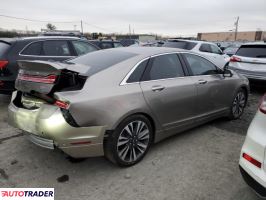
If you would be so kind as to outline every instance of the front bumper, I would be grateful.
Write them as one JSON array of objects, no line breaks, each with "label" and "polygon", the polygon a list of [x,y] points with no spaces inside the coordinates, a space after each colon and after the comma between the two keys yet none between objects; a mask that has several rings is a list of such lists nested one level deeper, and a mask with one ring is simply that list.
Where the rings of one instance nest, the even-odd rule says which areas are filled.
[{"label": "front bumper", "polygon": [[105,126],[79,127],[73,127],[66,122],[62,114],[61,110],[57,107],[52,105],[44,104],[39,108],[34,110],[29,110],[15,106],[12,100],[8,108],[8,120],[10,125],[14,127],[18,128],[24,131],[31,141],[37,145],[42,147],[52,149],[55,147],[60,149],[69,155],[76,158],[89,157],[100,156],[104,155],[103,146],[103,142],[105,131]]}]

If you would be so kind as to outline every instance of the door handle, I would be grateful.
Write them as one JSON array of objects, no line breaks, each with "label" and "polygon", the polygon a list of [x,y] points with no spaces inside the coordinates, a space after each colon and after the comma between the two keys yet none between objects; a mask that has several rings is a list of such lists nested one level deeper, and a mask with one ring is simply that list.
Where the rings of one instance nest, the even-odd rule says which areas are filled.
[{"label": "door handle", "polygon": [[198,80],[198,84],[206,84],[208,82],[205,80]]},{"label": "door handle", "polygon": [[156,92],[157,91],[161,91],[166,88],[163,86],[153,86],[152,89],[152,91]]}]

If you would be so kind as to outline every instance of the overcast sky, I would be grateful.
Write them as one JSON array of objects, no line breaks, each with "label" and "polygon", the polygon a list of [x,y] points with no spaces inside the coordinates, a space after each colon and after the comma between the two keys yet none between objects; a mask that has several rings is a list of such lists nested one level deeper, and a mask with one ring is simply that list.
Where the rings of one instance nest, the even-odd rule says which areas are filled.
[{"label": "overcast sky", "polygon": [[[266,30],[266,0],[169,0],[74,0],[70,1],[68,0],[1,0],[0,15],[6,15],[44,21],[50,21],[59,29],[74,29],[75,25],[77,30],[80,30],[80,20],[84,20],[84,32],[106,32],[129,33],[129,23],[134,33],[154,33],[172,36],[187,35],[195,35],[199,32],[206,32],[225,31],[232,30],[237,16],[240,16],[239,27],[239,31],[248,31],[260,29]],[[15,19],[0,17],[0,28],[11,29],[30,30],[38,30],[45,28],[46,22],[33,22]],[[70,22],[72,23],[56,23],[59,22]]]}]

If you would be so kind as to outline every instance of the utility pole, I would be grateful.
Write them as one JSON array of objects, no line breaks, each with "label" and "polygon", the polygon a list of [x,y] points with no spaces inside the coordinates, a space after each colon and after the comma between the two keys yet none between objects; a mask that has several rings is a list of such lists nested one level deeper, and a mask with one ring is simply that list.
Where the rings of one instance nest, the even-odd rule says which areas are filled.
[{"label": "utility pole", "polygon": [[129,36],[131,40],[131,28],[129,23]]},{"label": "utility pole", "polygon": [[239,16],[238,16],[236,21],[234,25],[235,25],[235,42],[237,39],[238,28],[239,22]]},{"label": "utility pole", "polygon": [[81,19],[81,32],[83,36],[83,23]]}]

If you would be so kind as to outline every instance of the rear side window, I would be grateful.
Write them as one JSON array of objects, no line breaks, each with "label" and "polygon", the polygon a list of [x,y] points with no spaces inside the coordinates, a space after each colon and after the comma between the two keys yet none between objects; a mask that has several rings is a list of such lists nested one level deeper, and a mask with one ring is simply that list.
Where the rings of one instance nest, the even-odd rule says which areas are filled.
[{"label": "rear side window", "polygon": [[193,74],[193,75],[197,76],[198,75],[208,75],[221,73],[221,70],[220,70],[213,64],[209,61],[204,58],[201,57],[196,55],[188,54],[183,54]]},{"label": "rear side window", "polygon": [[88,43],[80,41],[72,41],[72,43],[76,51],[77,55],[79,55],[79,56],[84,54],[98,50],[97,48],[96,48],[92,45]]},{"label": "rear side window", "polygon": [[201,52],[208,52],[212,53],[211,46],[208,44],[202,44],[199,49]]},{"label": "rear side window", "polygon": [[2,56],[6,53],[10,46],[9,44],[2,42],[0,42],[0,56]]},{"label": "rear side window", "polygon": [[236,53],[236,55],[245,57],[260,58],[266,58],[266,45],[244,45],[239,48],[239,49]]},{"label": "rear side window", "polygon": [[137,67],[128,79],[127,82],[128,83],[138,82],[140,81],[146,67],[148,63],[149,59],[148,59],[144,61],[137,66]]},{"label": "rear side window", "polygon": [[42,46],[42,42],[35,42],[31,44],[26,47],[21,53],[23,55],[40,55]]},{"label": "rear side window", "polygon": [[43,55],[48,56],[71,56],[69,48],[67,41],[60,41],[52,40],[50,41],[44,41],[43,44]]},{"label": "rear side window", "polygon": [[152,65],[147,77],[145,80],[151,80],[166,79],[171,78],[182,77],[185,75],[184,74],[181,63],[177,55],[178,54],[166,54],[168,55],[163,55],[155,57],[153,60]]},{"label": "rear side window", "polygon": [[210,45],[211,49],[211,52],[217,54],[222,54],[222,53],[218,46],[214,45]]}]

